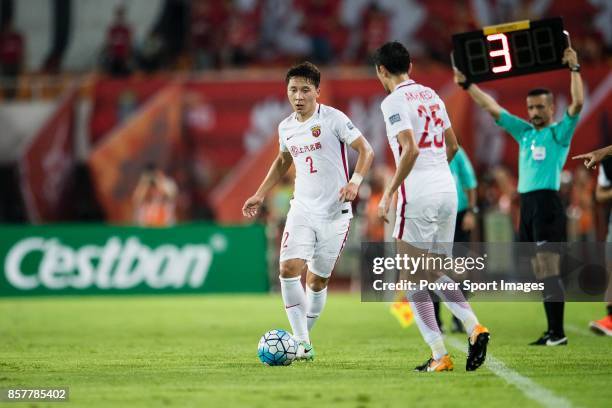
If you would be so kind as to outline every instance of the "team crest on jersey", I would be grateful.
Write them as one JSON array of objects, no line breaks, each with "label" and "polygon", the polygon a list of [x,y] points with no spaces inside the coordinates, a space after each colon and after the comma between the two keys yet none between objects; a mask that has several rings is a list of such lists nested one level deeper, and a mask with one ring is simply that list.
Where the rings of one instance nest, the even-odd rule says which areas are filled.
[{"label": "team crest on jersey", "polygon": [[400,116],[399,114],[395,114],[391,116],[388,119],[391,125],[393,125],[395,123],[401,121]]},{"label": "team crest on jersey", "polygon": [[321,134],[321,126],[319,125],[314,125],[316,126],[312,126],[310,129],[313,137],[319,137]]}]

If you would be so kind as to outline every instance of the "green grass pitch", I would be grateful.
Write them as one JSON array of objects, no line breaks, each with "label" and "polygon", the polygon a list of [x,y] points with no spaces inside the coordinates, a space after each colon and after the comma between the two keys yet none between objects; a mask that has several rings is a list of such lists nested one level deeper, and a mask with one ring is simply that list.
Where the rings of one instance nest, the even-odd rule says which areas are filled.
[{"label": "green grass pitch", "polygon": [[[67,386],[71,389],[69,406],[104,407],[204,406],[209,407],[375,407],[510,406],[522,408],[541,405],[516,386],[510,384],[485,366],[475,372],[465,373],[465,356],[460,350],[449,348],[456,364],[455,372],[436,374],[413,373],[411,369],[426,359],[429,353],[415,326],[403,330],[388,311],[388,304],[360,303],[358,296],[331,293],[325,310],[311,336],[318,356],[313,363],[297,362],[288,367],[266,367],[257,360],[256,348],[260,335],[272,328],[289,328],[279,295],[247,296],[179,296],[20,298],[0,300],[0,388],[15,386],[42,387]],[[612,338],[594,336],[586,329],[588,321],[603,316],[604,304],[567,304],[566,319],[570,344],[562,348],[534,348],[525,345],[542,333],[544,320],[542,306],[537,303],[480,303],[473,305],[479,318],[493,332],[489,352],[509,369],[576,407],[612,406]],[[65,406],[59,403],[30,403],[24,404],[0,403],[7,406]],[[465,341],[465,336],[451,335],[458,340]],[[450,323],[446,309],[444,319]]]}]

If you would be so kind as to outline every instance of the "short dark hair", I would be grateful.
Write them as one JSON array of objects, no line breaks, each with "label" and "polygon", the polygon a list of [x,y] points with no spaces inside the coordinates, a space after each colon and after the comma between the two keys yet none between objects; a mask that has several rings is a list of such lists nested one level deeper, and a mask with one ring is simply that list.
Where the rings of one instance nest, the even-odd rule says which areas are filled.
[{"label": "short dark hair", "polygon": [[544,88],[534,88],[529,91],[527,95],[528,97],[530,96],[534,96],[547,95],[551,100],[553,96],[553,95],[550,89]]},{"label": "short dark hair", "polygon": [[313,63],[306,61],[293,66],[287,71],[286,78],[286,84],[288,84],[291,78],[296,77],[301,77],[312,83],[316,88],[319,88],[321,75],[319,70]]},{"label": "short dark hair", "polygon": [[409,69],[411,61],[410,55],[408,51],[401,43],[395,41],[393,42],[388,42],[377,49],[372,57],[375,66],[384,66],[390,73],[395,75],[405,73],[407,73]]}]

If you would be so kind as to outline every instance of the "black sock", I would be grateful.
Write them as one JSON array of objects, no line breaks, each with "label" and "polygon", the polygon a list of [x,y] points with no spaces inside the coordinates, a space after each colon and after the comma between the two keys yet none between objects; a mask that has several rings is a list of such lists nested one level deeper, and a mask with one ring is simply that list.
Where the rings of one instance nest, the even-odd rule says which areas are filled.
[{"label": "black sock", "polygon": [[543,280],[544,284],[544,305],[546,313],[548,325],[548,331],[557,336],[565,337],[564,328],[564,290],[562,280],[557,276],[549,277]]},{"label": "black sock", "polygon": [[555,323],[554,330],[553,328],[555,334],[561,337],[565,337],[564,328],[564,310],[565,302],[554,302]]},{"label": "black sock", "polygon": [[554,326],[553,322],[554,318],[554,314],[553,307],[554,302],[543,302],[544,307],[547,321],[547,332],[552,332],[552,327]]},{"label": "black sock", "polygon": [[608,316],[612,316],[612,304],[608,304],[607,306],[607,310]]}]

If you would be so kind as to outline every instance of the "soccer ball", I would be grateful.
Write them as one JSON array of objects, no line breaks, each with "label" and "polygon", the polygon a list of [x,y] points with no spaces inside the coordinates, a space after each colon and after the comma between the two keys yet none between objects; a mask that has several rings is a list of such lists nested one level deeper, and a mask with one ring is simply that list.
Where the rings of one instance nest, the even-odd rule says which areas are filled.
[{"label": "soccer ball", "polygon": [[290,334],[284,330],[280,329],[273,329],[264,334],[261,338],[258,345],[258,356],[261,362],[269,366],[290,365],[296,357],[297,348],[297,344]]}]

